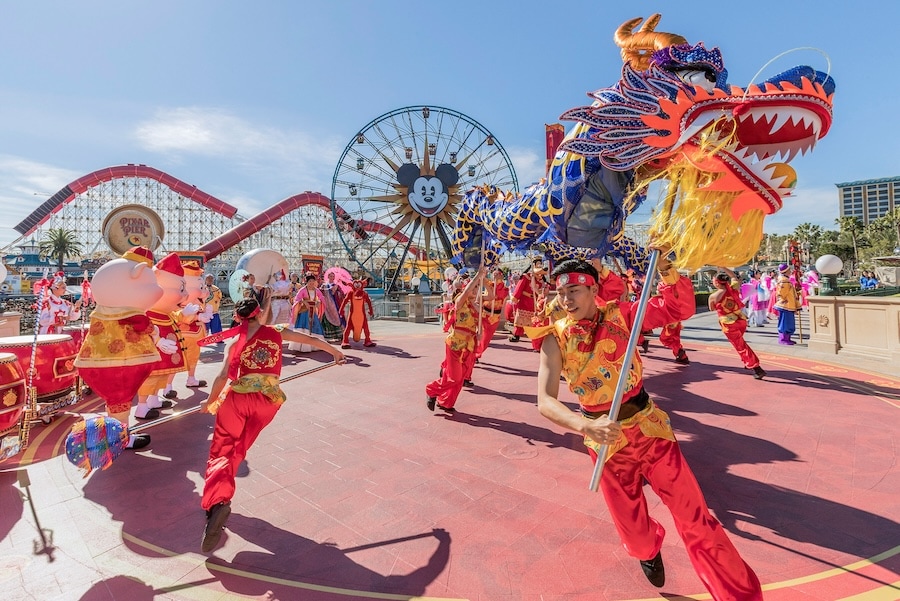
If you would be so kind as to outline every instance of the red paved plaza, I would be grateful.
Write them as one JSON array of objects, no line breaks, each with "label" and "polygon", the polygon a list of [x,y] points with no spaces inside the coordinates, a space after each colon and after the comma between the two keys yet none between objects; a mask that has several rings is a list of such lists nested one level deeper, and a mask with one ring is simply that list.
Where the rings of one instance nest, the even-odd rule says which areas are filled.
[{"label": "red paved plaza", "polygon": [[[375,349],[353,348],[349,365],[321,370],[283,385],[290,399],[247,456],[222,546],[209,556],[199,552],[204,516],[198,504],[213,418],[195,413],[151,429],[154,444],[143,452],[126,452],[111,468],[85,477],[64,458],[63,441],[76,416],[66,415],[32,430],[32,446],[0,467],[0,582],[4,599],[75,600],[192,600],[261,599],[332,601],[354,599],[520,601],[707,599],[665,508],[647,488],[652,513],[668,530],[663,549],[668,578],[664,589],[653,588],[620,546],[601,496],[587,490],[592,466],[579,438],[542,419],[535,406],[537,356],[525,340],[515,345],[498,336],[474,374],[475,387],[462,392],[454,417],[430,413],[424,405],[424,383],[437,375],[444,337],[437,325],[374,321]],[[656,342],[645,362],[646,388],[668,414],[713,511],[763,583],[767,601],[833,600],[878,601],[900,598],[900,472],[896,469],[900,378],[804,357],[801,350],[782,355],[776,345],[757,348],[769,377],[755,381],[722,336],[687,337],[690,366],[679,366]],[[330,358],[321,353],[287,358],[283,376],[313,368]],[[206,393],[185,388],[183,374],[175,379],[182,398],[176,411],[195,405]],[[210,380],[222,355],[204,352],[202,374]],[[82,414],[102,410],[99,400],[91,397],[71,409]]]}]

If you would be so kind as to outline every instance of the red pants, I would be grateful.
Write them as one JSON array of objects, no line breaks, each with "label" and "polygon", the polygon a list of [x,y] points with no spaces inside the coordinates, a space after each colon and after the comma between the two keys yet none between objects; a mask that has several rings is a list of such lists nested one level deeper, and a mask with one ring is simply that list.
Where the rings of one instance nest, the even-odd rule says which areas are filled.
[{"label": "red pants", "polygon": [[744,339],[744,334],[747,328],[747,320],[741,319],[731,324],[724,324],[722,327],[727,338],[738,353],[746,368],[752,369],[759,366],[760,362],[758,357],[755,353],[749,346]]},{"label": "red pants", "polygon": [[441,365],[441,377],[426,385],[425,390],[428,396],[437,398],[437,403],[444,407],[450,408],[454,406],[462,389],[463,381],[471,376],[475,359],[475,353],[471,351],[453,351],[446,345],[445,358]]},{"label": "red pants", "polygon": [[675,322],[664,326],[659,336],[660,343],[670,349],[674,355],[678,356],[680,350],[683,348],[680,337],[680,333],[682,329],[682,322]]},{"label": "red pants", "polygon": [[[603,469],[600,486],[618,533],[628,554],[640,560],[652,559],[661,548],[665,531],[657,521],[650,517],[642,488],[644,478],[670,511],[695,571],[716,601],[762,601],[761,586],[756,575],[740,556],[720,524],[710,513],[695,477],[686,462],[676,442],[645,436],[638,426],[623,429],[629,443],[609,459]],[[596,454],[591,450],[591,457],[596,462]]]},{"label": "red pants", "polygon": [[475,353],[475,358],[480,359],[484,352],[488,347],[494,335],[498,328],[500,323],[499,319],[492,323],[487,319],[481,319],[481,336],[477,342]]},{"label": "red pants", "polygon": [[219,503],[231,500],[235,492],[235,479],[238,467],[245,457],[248,450],[260,433],[273,419],[280,407],[260,393],[236,393],[232,391],[218,409],[206,472],[204,489],[201,504],[202,508],[206,510]]}]

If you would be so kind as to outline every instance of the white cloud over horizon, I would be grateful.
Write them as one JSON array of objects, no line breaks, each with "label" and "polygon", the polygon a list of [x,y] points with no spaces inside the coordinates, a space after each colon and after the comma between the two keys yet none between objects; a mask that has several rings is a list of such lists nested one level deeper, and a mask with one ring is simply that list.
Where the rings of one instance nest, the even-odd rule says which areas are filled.
[{"label": "white cloud over horizon", "polygon": [[[333,170],[343,149],[337,135],[320,135],[300,130],[289,130],[249,121],[222,109],[203,107],[178,107],[157,110],[153,117],[138,124],[134,131],[135,139],[143,149],[163,156],[167,161],[177,164],[185,162],[194,157],[220,163],[222,169],[237,169],[250,179],[256,179],[271,188],[297,191],[308,190],[324,190],[326,185],[330,186]],[[268,197],[257,201],[269,202]]]},{"label": "white cloud over horizon", "polygon": [[2,220],[0,220],[0,249],[21,236],[14,228],[43,202],[63,187],[84,174],[67,169],[9,155],[0,155],[0,204],[3,208]]},{"label": "white cloud over horizon", "polygon": [[837,188],[802,188],[795,190],[793,195],[785,199],[783,209],[765,218],[764,233],[782,235],[792,233],[797,226],[803,223],[808,223],[819,226],[826,230],[839,230],[835,222],[839,215],[839,200]]}]

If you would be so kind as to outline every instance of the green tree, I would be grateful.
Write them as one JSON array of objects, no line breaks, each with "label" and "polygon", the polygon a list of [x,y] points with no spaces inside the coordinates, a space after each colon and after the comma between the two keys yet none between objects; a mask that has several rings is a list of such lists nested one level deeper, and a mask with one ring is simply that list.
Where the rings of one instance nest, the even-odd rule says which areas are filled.
[{"label": "green tree", "polygon": [[82,246],[74,231],[63,228],[51,228],[44,235],[39,244],[39,252],[41,257],[48,258],[57,262],[58,271],[63,271],[65,260],[69,258],[79,257],[82,253]]},{"label": "green tree", "polygon": [[820,226],[805,222],[796,226],[792,234],[794,239],[801,243],[801,247],[808,253],[802,259],[804,262],[813,263],[818,256],[818,245],[824,229]]},{"label": "green tree", "polygon": [[844,216],[836,219],[835,222],[840,228],[841,235],[850,240],[853,247],[854,255],[854,270],[859,266],[859,249],[861,236],[864,232],[864,227],[862,222],[857,216]]}]

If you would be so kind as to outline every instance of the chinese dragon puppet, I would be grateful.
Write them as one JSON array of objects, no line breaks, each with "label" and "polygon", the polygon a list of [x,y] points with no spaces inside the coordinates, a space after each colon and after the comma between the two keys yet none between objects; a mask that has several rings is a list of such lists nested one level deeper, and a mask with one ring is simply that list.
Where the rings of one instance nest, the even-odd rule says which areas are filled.
[{"label": "chinese dragon puppet", "polygon": [[692,45],[679,35],[654,31],[661,17],[657,13],[641,25],[642,17],[625,22],[614,35],[624,61],[621,78],[614,86],[589,93],[594,103],[567,110],[560,118],[576,122],[557,150],[547,180],[531,186],[518,196],[491,188],[478,188],[467,193],[460,206],[452,244],[455,262],[472,267],[482,262],[495,263],[502,252],[542,248],[551,260],[612,256],[639,272],[646,272],[647,252],[622,234],[625,220],[646,198],[648,186],[655,181],[664,182],[664,197],[652,220],[650,234],[674,251],[676,267],[692,271],[706,265],[738,265],[750,260],[760,243],[764,217],[779,210],[796,183],[796,172],[787,164],[798,154],[808,152],[831,128],[834,81],[828,74],[800,65],[745,89],[729,85],[719,48],[706,49],[703,43]]}]

